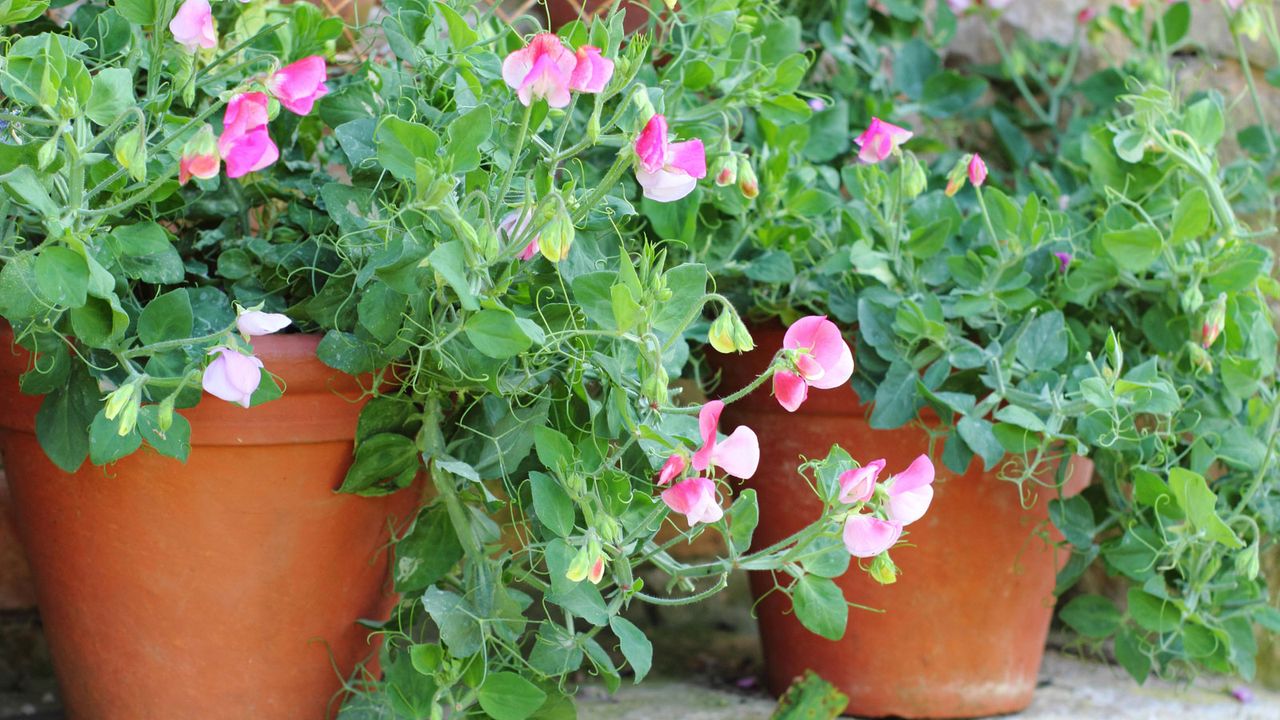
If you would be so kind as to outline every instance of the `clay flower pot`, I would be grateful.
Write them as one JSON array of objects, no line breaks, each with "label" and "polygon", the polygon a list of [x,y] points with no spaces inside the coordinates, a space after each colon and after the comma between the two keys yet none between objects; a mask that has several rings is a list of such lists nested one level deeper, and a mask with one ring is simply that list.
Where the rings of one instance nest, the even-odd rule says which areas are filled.
[{"label": "clay flower pot", "polygon": [[[1055,574],[1068,553],[1054,549],[1050,537],[1057,539],[1046,516],[1050,492],[1042,492],[1026,510],[1015,486],[983,471],[977,459],[965,475],[955,476],[939,463],[934,500],[927,514],[908,528],[907,546],[892,553],[902,572],[896,584],[882,586],[854,567],[837,581],[849,602],[885,611],[881,613],[852,608],[845,637],[834,643],[804,630],[783,593],[768,593],[775,580],[765,573],[750,578],[753,594],[764,598],[757,608],[770,688],[777,695],[810,668],[850,697],[847,713],[863,717],[951,718],[1005,714],[1024,709],[1032,700],[1054,603]],[[820,502],[794,472],[800,456],[823,457],[836,442],[862,462],[886,458],[886,473],[905,469],[914,458],[928,450],[927,435],[920,429],[872,430],[856,395],[847,389],[813,391],[797,413],[783,411],[766,386],[725,410],[726,419],[753,428],[762,442],[759,471],[747,484],[759,494],[760,520],[753,543],[765,547],[804,527],[820,514]],[[782,330],[753,331],[758,349],[739,357],[718,356],[727,388],[744,385],[765,369],[782,340]],[[1093,467],[1087,460],[1072,463],[1068,492],[1077,492],[1087,485]]]},{"label": "clay flower pot", "polygon": [[197,408],[183,411],[192,426],[192,450],[185,464],[144,449],[106,468],[87,465],[70,475],[46,459],[32,430],[40,399],[18,393],[17,376],[28,367],[25,354],[14,350],[11,331],[0,328],[0,443],[17,511],[18,525],[33,570],[42,618],[68,716],[75,720],[138,720],[142,718],[200,718],[204,720],[319,720],[335,713],[343,679],[374,649],[358,618],[382,619],[392,603],[385,550],[390,528],[408,519],[418,500],[412,491],[374,499],[335,494],[349,464],[360,402],[355,381],[322,365],[315,357],[317,336],[267,336],[254,341],[259,357],[288,387],[283,398],[249,410],[206,396]]},{"label": "clay flower pot", "polygon": [[15,519],[8,485],[3,468],[0,466],[0,611],[15,610],[26,610],[35,607],[34,583],[21,544],[18,540]]}]

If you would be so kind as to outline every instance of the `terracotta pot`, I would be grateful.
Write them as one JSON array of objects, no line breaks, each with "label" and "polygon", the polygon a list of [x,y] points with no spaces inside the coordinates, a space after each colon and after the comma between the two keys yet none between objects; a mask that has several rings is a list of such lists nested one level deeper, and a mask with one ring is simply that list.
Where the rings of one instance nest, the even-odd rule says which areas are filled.
[{"label": "terracotta pot", "polygon": [[[898,716],[912,718],[973,717],[1017,712],[1031,703],[1054,603],[1055,574],[1068,555],[1055,549],[1046,538],[1054,534],[1047,518],[1048,491],[1040,493],[1029,510],[1023,507],[1017,487],[983,471],[977,459],[965,475],[955,476],[939,462],[934,501],[927,515],[908,528],[910,544],[892,553],[902,572],[896,584],[883,587],[855,567],[837,580],[848,601],[886,612],[851,609],[845,638],[834,643],[807,632],[795,617],[787,596],[769,592],[775,579],[761,572],[750,578],[753,594],[764,599],[757,607],[770,690],[779,695],[808,668],[815,671],[850,697],[847,713],[867,717]],[[862,462],[885,457],[888,471],[902,470],[929,446],[922,429],[874,430],[869,425],[856,395],[847,389],[814,391],[796,414],[782,411],[766,385],[748,398],[727,408],[721,425],[748,424],[762,440],[760,468],[748,485],[759,493],[760,521],[754,540],[759,548],[774,543],[810,523],[820,512],[820,502],[795,473],[800,456],[823,457],[837,442]],[[721,360],[727,388],[742,387],[764,369],[783,340],[781,330],[753,332],[760,349],[740,357]],[[1068,492],[1077,492],[1087,484],[1093,465],[1086,461],[1074,465]]]},{"label": "terracotta pot", "polygon": [[17,375],[28,367],[25,354],[12,352],[12,334],[0,329],[0,444],[18,512],[18,523],[34,572],[40,609],[68,717],[77,720],[199,719],[204,720],[319,720],[335,713],[343,679],[374,649],[356,619],[384,617],[392,602],[385,549],[390,527],[408,518],[417,504],[413,491],[375,499],[335,494],[350,462],[359,403],[355,381],[327,368],[314,357],[318,337],[291,335],[257,339],[255,345],[266,366],[288,385],[283,398],[249,410],[209,397],[185,413],[192,426],[192,450],[185,464],[144,449],[106,468],[86,465],[72,475],[59,470],[42,453],[32,429],[39,400],[17,392]]},{"label": "terracotta pot", "polygon": [[8,484],[2,467],[0,467],[0,610],[24,610],[32,608],[36,605],[34,586],[29,567],[17,535],[15,520]]}]

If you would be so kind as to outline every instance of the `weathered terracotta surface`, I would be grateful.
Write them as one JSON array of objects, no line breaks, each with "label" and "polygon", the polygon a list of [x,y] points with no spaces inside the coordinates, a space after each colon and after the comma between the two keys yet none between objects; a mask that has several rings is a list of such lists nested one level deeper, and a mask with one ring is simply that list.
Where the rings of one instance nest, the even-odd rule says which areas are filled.
[{"label": "weathered terracotta surface", "polygon": [[[1054,602],[1052,594],[1056,571],[1067,555],[1051,546],[1052,529],[1047,520],[1048,492],[1023,500],[1016,486],[983,472],[977,460],[965,475],[956,476],[935,460],[938,471],[933,504],[924,518],[908,527],[907,546],[892,552],[902,574],[895,585],[881,586],[855,567],[837,581],[849,602],[886,612],[851,609],[845,638],[835,643],[811,634],[800,625],[785,594],[771,592],[757,607],[770,689],[778,694],[807,669],[813,669],[850,697],[849,714],[868,717],[897,716],[919,718],[966,717],[1011,713],[1027,706],[1032,700]],[[820,503],[796,472],[800,457],[823,457],[836,442],[862,462],[885,457],[888,472],[901,470],[929,447],[922,429],[872,430],[851,389],[814,390],[798,413],[786,413],[772,397],[767,386],[725,410],[726,425],[747,424],[761,438],[761,468],[748,485],[759,493],[761,519],[754,541],[758,547],[774,543],[812,521],[820,513]],[[726,388],[740,387],[765,368],[783,339],[781,331],[756,331],[758,351],[722,362]],[[1093,467],[1085,460],[1074,464],[1069,490],[1076,493],[1087,484]],[[756,573],[750,580],[757,598],[774,586],[771,575]]]},{"label": "weathered terracotta surface", "polygon": [[254,345],[268,368],[288,386],[284,398],[249,410],[208,397],[195,409],[183,411],[193,426],[193,447],[186,465],[144,449],[106,468],[87,465],[72,475],[59,470],[44,456],[31,429],[39,400],[17,393],[17,375],[27,367],[5,332],[0,351],[0,443],[35,580],[40,609],[69,717],[78,720],[133,720],[185,718],[208,720],[318,720],[335,712],[343,678],[372,650],[367,631],[354,623],[359,618],[381,618],[392,600],[385,547],[391,525],[405,522],[417,503],[412,491],[373,500],[335,493],[350,462],[359,401],[354,381],[323,366],[313,355],[318,338],[294,335],[258,339]]},{"label": "weathered terracotta surface", "polygon": [[34,586],[29,567],[17,535],[14,512],[4,471],[0,466],[0,610],[12,610],[27,609],[35,606]]}]

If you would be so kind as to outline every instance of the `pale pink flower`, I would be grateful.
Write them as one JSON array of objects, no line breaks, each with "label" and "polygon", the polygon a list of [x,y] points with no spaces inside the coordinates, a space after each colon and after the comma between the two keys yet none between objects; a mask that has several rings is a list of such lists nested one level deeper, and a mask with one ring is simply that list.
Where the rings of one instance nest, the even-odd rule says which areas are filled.
[{"label": "pale pink flower", "polygon": [[327,69],[325,59],[317,54],[296,61],[274,72],[266,81],[267,88],[283,107],[298,115],[306,115],[310,113],[316,100],[326,95],[329,91],[325,81],[327,77]]},{"label": "pale pink flower", "polygon": [[913,136],[913,132],[873,117],[868,129],[855,139],[855,143],[860,147],[859,158],[862,162],[874,164],[884,160],[898,147]]},{"label": "pale pink flower", "polygon": [[223,400],[236,403],[246,408],[250,407],[250,400],[260,383],[263,364],[259,359],[250,355],[244,355],[233,349],[226,347],[215,347],[208,352],[216,356],[203,371],[202,386],[205,391]]},{"label": "pale pink flower", "polygon": [[935,476],[935,469],[927,454],[920,454],[906,470],[896,475],[888,486],[888,515],[891,520],[904,526],[913,523],[925,514],[931,503],[934,492],[932,486]]},{"label": "pale pink flower", "polygon": [[1087,6],[1078,12],[1076,19],[1077,23],[1081,25],[1086,25],[1096,18],[1098,12],[1096,8],[1091,6]]},{"label": "pale pink flower", "polygon": [[900,539],[903,529],[901,524],[880,519],[868,514],[852,514],[846,519],[843,531],[843,541],[848,551],[852,556],[862,558],[874,557],[890,549]]},{"label": "pale pink flower", "polygon": [[704,477],[696,477],[681,482],[662,492],[661,499],[673,511],[686,516],[689,526],[692,527],[700,522],[714,522],[723,518],[723,511],[718,502],[713,481]]},{"label": "pale pink flower", "polygon": [[211,49],[217,46],[218,38],[216,27],[208,0],[185,0],[169,24],[169,28],[176,41],[190,52],[195,52],[199,49]]},{"label": "pale pink flower", "polygon": [[741,479],[748,479],[754,475],[758,466],[760,451],[757,437],[751,429],[745,426],[739,426],[723,441],[717,443],[717,427],[725,403],[716,399],[705,404],[699,414],[699,429],[704,445],[693,455],[691,464],[694,470],[703,472],[712,467],[719,467],[728,474]]},{"label": "pale pink flower", "polygon": [[824,316],[809,316],[796,321],[785,333],[783,347],[791,364],[789,368],[776,371],[773,377],[773,391],[780,404],[791,413],[797,410],[807,397],[809,387],[824,389],[839,387],[848,381],[852,374],[854,365],[851,349],[842,337],[838,328]]},{"label": "pale pink flower", "polygon": [[239,314],[236,320],[237,329],[246,339],[252,337],[272,334],[290,325],[292,321],[285,315],[277,313],[269,313],[253,310],[249,310]]},{"label": "pale pink flower", "polygon": [[[499,228],[506,236],[508,240],[516,240],[527,235],[533,214],[531,210],[511,211],[499,221]],[[540,234],[535,234],[517,255],[520,260],[527,261],[537,256],[540,251]]]},{"label": "pale pink flower", "polygon": [[614,73],[614,62],[602,56],[600,50],[593,46],[581,46],[574,55],[576,63],[570,75],[569,89],[575,91],[586,93],[599,93],[607,86]]},{"label": "pale pink flower", "polygon": [[647,123],[633,146],[639,162],[634,172],[646,198],[660,202],[670,202],[683,198],[695,189],[697,180],[706,176],[706,163],[704,146],[700,139],[672,143],[669,139],[667,121],[663,115],[655,114]]},{"label": "pale pink flower", "polygon": [[876,482],[879,474],[885,466],[885,460],[879,459],[858,468],[846,471],[839,476],[840,502],[846,504],[853,504],[867,501],[873,496]]},{"label": "pale pink flower", "polygon": [[227,176],[233,179],[269,166],[279,158],[279,152],[267,129],[269,99],[264,92],[252,92],[237,95],[228,103],[224,116],[224,130],[217,143],[219,151],[227,166]]},{"label": "pale pink flower", "polygon": [[808,99],[807,103],[813,112],[821,112],[825,110],[827,106],[826,102],[822,99],[817,97]]},{"label": "pale pink flower", "polygon": [[667,458],[660,470],[658,475],[657,482],[659,486],[666,486],[676,478],[682,475],[686,468],[686,461],[683,455],[679,453],[674,453]]},{"label": "pale pink flower", "polygon": [[978,153],[974,153],[971,158],[967,168],[968,177],[971,183],[976,187],[981,187],[984,183],[988,174],[988,170],[986,165]]},{"label": "pale pink flower", "polygon": [[517,91],[517,96],[523,105],[528,106],[536,99],[545,99],[550,107],[559,108],[567,106],[570,100],[570,81],[578,63],[574,55],[555,34],[542,33],[535,36],[527,46],[508,55],[502,66],[503,79],[509,87]]}]

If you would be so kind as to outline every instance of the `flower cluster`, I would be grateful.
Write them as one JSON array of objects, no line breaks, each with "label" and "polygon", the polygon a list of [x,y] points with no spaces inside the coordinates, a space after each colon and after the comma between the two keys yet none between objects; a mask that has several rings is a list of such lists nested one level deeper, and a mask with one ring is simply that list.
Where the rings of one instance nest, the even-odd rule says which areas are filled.
[{"label": "flower cluster", "polygon": [[615,62],[602,56],[600,49],[592,46],[582,46],[575,52],[566,47],[559,37],[551,33],[542,33],[535,36],[526,47],[508,54],[502,65],[502,76],[507,85],[515,91],[522,105],[529,106],[534,100],[543,99],[553,108],[563,108],[569,104],[572,92],[595,94],[603,91],[613,76]]},{"label": "flower cluster", "polygon": [[[906,470],[877,485],[877,478],[886,465],[883,459],[873,461],[862,467],[847,471],[839,477],[840,502],[852,506],[844,523],[843,540],[846,547],[853,556],[861,558],[877,557],[894,546],[901,537],[904,527],[921,518],[927,511],[933,497],[934,467],[927,454],[921,454]],[[884,496],[880,512],[868,512],[877,492]]]},{"label": "flower cluster", "polygon": [[[263,362],[252,355],[246,355],[229,345],[220,345],[209,349],[208,354],[214,357],[205,369],[202,379],[202,386],[205,391],[218,398],[248,408],[253,394],[259,387]],[[251,338],[275,333],[291,324],[291,320],[283,314],[262,312],[257,310],[247,310],[239,313],[236,322],[236,328],[246,340]]]},{"label": "flower cluster", "polygon": [[796,411],[807,398],[809,388],[828,389],[839,387],[848,382],[854,370],[852,352],[836,325],[823,316],[808,316],[795,322],[785,333],[781,355],[782,368],[775,371],[773,378],[773,392],[780,405],[790,412]]},{"label": "flower cluster", "polygon": [[696,139],[679,142],[670,142],[666,117],[656,113],[649,119],[634,145],[637,161],[635,174],[646,198],[660,202],[671,202],[681,199],[693,191],[699,179],[706,177],[707,171],[705,151],[702,140]]},{"label": "flower cluster", "polygon": [[[708,474],[712,468],[719,468],[729,475],[741,479],[749,479],[755,474],[759,461],[759,445],[757,435],[747,426],[738,426],[724,441],[718,441],[718,422],[725,405],[722,401],[714,400],[704,404],[699,413],[699,429],[703,445],[687,460],[681,451],[669,456],[660,470],[657,481],[658,486],[666,486],[682,476],[690,465],[697,473]],[[716,522],[724,515],[716,496],[714,480],[701,475],[681,481],[661,493],[662,500],[671,510],[685,516],[691,528],[699,522]]]}]

